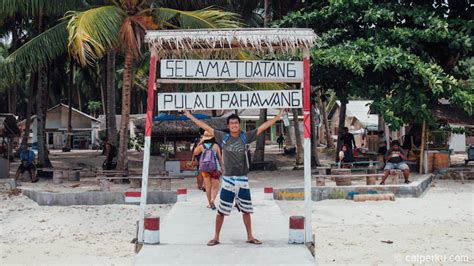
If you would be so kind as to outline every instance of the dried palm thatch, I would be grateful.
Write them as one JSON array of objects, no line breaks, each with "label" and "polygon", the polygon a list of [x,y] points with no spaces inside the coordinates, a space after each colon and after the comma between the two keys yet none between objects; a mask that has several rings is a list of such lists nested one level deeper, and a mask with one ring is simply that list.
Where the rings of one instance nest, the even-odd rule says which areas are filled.
[{"label": "dried palm thatch", "polygon": [[295,53],[298,49],[306,47],[309,48],[314,47],[317,37],[312,29],[286,28],[231,28],[227,29],[213,29],[191,30],[172,30],[146,31],[145,42],[149,43],[150,49],[161,56],[179,55],[181,56],[194,54],[198,49],[200,53],[208,51],[228,49],[228,53],[232,53],[233,48],[255,51],[258,53],[268,53],[272,54],[276,51]]},{"label": "dried palm thatch", "polygon": [[[192,121],[188,120],[176,120],[172,121],[154,121],[153,123],[152,132],[153,136],[162,136],[166,135],[168,137],[178,138],[181,136],[185,138],[191,136],[195,136],[199,134],[199,127],[195,125]],[[226,118],[211,118],[211,119],[202,120],[213,128],[219,130],[223,130],[227,128],[226,122]],[[135,120],[135,124],[138,130],[143,131],[145,130],[146,118]]]}]

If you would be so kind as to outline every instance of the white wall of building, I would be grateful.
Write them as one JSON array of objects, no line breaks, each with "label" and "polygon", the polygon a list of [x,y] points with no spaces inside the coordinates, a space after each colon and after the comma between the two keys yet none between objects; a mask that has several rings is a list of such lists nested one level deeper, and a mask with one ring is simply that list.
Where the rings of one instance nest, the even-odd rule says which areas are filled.
[{"label": "white wall of building", "polygon": [[[449,144],[449,149],[451,149],[455,152],[462,152],[466,151],[466,139],[465,134],[452,134],[450,135]],[[464,128],[464,127],[457,125],[449,125],[452,127],[460,127]]]}]

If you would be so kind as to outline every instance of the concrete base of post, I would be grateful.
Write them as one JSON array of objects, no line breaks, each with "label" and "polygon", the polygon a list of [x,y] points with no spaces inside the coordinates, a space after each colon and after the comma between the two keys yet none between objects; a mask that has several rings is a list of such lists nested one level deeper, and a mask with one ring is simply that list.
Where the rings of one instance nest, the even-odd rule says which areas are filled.
[{"label": "concrete base of post", "polygon": [[272,200],[274,199],[273,194],[273,188],[271,187],[265,187],[264,190],[264,199],[268,200]]},{"label": "concrete base of post", "polygon": [[187,189],[185,188],[180,188],[176,190],[177,198],[177,202],[180,202],[187,201]]},{"label": "concrete base of post", "polygon": [[291,216],[289,219],[289,243],[292,244],[304,244],[305,242],[305,235],[304,224],[305,220],[304,216]]},{"label": "concrete base of post", "polygon": [[158,217],[146,217],[144,223],[144,244],[150,244],[155,245],[160,243],[160,231],[159,233],[160,227],[160,218]]}]

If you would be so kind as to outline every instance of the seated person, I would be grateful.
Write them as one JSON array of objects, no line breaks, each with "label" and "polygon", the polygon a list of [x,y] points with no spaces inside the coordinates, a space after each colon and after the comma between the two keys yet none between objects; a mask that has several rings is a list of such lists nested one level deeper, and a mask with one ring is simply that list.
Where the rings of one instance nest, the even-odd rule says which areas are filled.
[{"label": "seated person", "polygon": [[336,162],[340,162],[341,167],[346,168],[350,168],[352,164],[350,163],[354,162],[354,158],[352,155],[352,153],[348,148],[346,144],[343,144],[340,151],[339,150],[338,156]]},{"label": "seated person", "polygon": [[19,179],[20,174],[23,174],[25,170],[29,172],[31,177],[31,181],[34,183],[38,181],[39,180],[36,176],[35,156],[34,152],[30,149],[30,146],[28,146],[20,152],[20,158],[21,162],[15,176],[15,180]]},{"label": "seated person", "polygon": [[387,152],[385,158],[387,162],[384,169],[384,175],[380,184],[380,185],[384,185],[385,181],[389,174],[391,170],[397,169],[402,171],[405,179],[405,184],[410,183],[409,179],[409,171],[410,173],[409,166],[403,161],[407,160],[406,154],[404,150],[400,147],[400,143],[397,139],[391,142],[391,147]]}]

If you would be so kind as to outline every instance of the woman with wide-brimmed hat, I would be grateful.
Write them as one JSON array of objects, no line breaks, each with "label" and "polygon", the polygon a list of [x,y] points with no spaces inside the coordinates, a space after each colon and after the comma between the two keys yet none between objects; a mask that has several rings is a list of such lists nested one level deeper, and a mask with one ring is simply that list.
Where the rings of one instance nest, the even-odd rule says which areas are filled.
[{"label": "woman with wide-brimmed hat", "polygon": [[215,139],[212,133],[205,131],[201,143],[194,151],[194,155],[196,156],[200,155],[199,165],[199,169],[203,178],[206,191],[206,195],[208,200],[208,208],[214,209],[215,211],[216,207],[214,203],[219,189],[219,179],[223,170],[223,164],[221,152],[220,148]]}]

